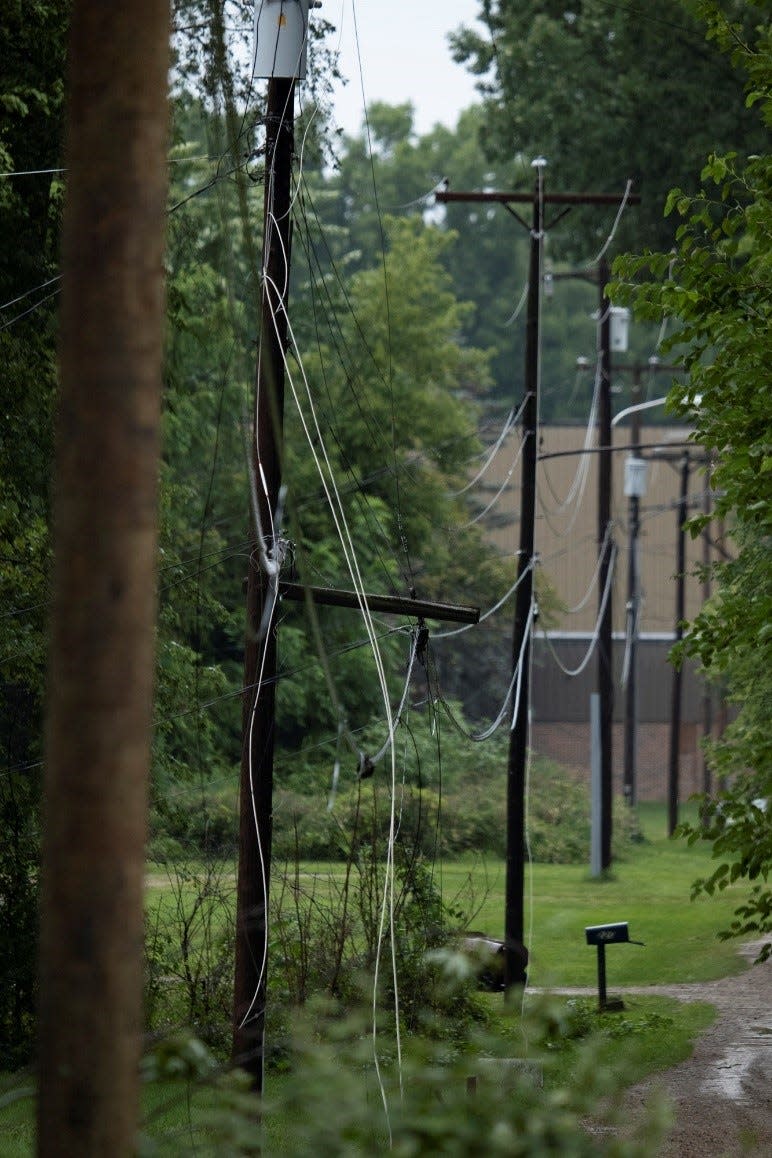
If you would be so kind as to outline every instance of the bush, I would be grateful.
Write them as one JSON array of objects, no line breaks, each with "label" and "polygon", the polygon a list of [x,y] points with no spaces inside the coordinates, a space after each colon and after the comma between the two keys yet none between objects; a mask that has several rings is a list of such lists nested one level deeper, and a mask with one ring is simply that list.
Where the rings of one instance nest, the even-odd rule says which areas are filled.
[{"label": "bush", "polygon": [[36,958],[38,935],[39,880],[39,837],[36,802],[26,777],[20,776],[12,769],[0,784],[0,826],[3,835],[0,841],[0,1068],[13,1069],[29,1061],[34,1048],[35,1011],[37,995],[37,969]]},{"label": "bush", "polygon": [[235,771],[233,784],[225,789],[214,790],[206,786],[198,787],[192,784],[179,785],[156,804],[151,813],[149,854],[151,859],[161,862],[174,859],[184,859],[198,854],[217,858],[234,855],[237,847],[238,831],[237,787],[239,774]]},{"label": "bush", "polygon": [[169,886],[148,905],[145,924],[145,1010],[148,1030],[154,1034],[168,1034],[184,1027],[193,1031],[203,1042],[227,1056],[230,1045],[233,992],[235,929],[235,885],[232,862],[210,859],[203,862],[172,862],[166,865]]},{"label": "bush", "polygon": [[[453,1018],[442,1023],[446,1034],[481,1016],[474,975],[466,986],[456,988],[449,1002],[430,952],[448,944],[466,927],[469,917],[458,900],[452,909],[443,903],[430,863],[419,853],[399,844],[394,848],[393,881],[388,872],[385,845],[372,826],[373,813],[369,812],[358,821],[371,837],[352,846],[343,874],[302,874],[297,860],[280,872],[274,869],[271,908],[273,963],[269,979],[273,999],[284,1006],[302,1007],[313,994],[324,994],[351,1009],[372,989],[374,975],[379,975],[379,1007],[394,1014],[399,1006],[400,1024],[407,1030],[427,1029],[434,1018]],[[399,994],[394,991],[392,961],[399,979]],[[393,943],[388,912],[393,912]]]},{"label": "bush", "polygon": [[[196,1101],[196,1135],[190,1122],[190,1141],[202,1135],[218,1153],[318,1154],[353,1157],[389,1151],[404,1157],[432,1154],[470,1158],[481,1153],[529,1158],[572,1155],[576,1158],[645,1158],[658,1151],[668,1122],[663,1101],[657,1099],[631,1120],[624,1112],[625,1066],[600,1064],[598,1049],[592,1039],[574,1048],[570,1083],[541,1085],[534,1077],[546,1048],[562,1031],[562,1017],[549,1009],[535,1011],[525,1022],[515,1013],[510,1033],[494,1035],[483,1030],[469,1033],[464,1050],[449,1052],[446,1045],[417,1036],[404,1039],[399,1060],[394,1039],[387,1034],[372,1035],[372,1014],[365,1004],[346,1017],[340,1008],[323,1002],[296,1019],[288,1046],[289,1072],[271,1083],[261,1104],[247,1093],[243,1074],[222,1074],[202,1050],[183,1037],[159,1046],[144,1068],[149,1079],[164,1081],[164,1096],[169,1098],[174,1078],[190,1107],[192,1093]],[[513,1048],[513,1039],[529,1043],[529,1064],[511,1067],[505,1062],[522,1051]],[[155,1153],[147,1136],[147,1152]]]},{"label": "bush", "polygon": [[[399,842],[416,848],[423,856],[459,856],[469,853],[484,853],[501,858],[506,855],[506,777],[482,778],[473,772],[457,778],[452,789],[441,793],[437,788],[408,783],[398,786]],[[531,858],[537,863],[588,863],[590,852],[590,805],[588,788],[557,764],[535,756],[531,778],[528,832]],[[356,824],[362,798],[357,788],[339,792],[332,812],[320,798],[285,789],[275,792],[274,827],[274,853],[279,859],[293,858],[297,846],[306,860],[343,860],[351,840],[361,843],[366,837]],[[620,801],[614,806],[614,858],[622,859],[632,840],[642,839],[635,814]],[[378,839],[386,838],[389,822],[389,788],[378,781],[378,769],[368,790],[373,796]]]}]

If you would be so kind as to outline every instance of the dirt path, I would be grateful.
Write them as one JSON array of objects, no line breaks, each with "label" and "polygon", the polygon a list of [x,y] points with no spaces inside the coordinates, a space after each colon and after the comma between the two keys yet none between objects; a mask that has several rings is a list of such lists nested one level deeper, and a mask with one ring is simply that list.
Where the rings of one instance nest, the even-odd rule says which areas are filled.
[{"label": "dirt path", "polygon": [[[641,1106],[654,1084],[664,1087],[674,1105],[675,1123],[663,1155],[673,1158],[734,1158],[741,1155],[772,1156],[772,960],[736,976],[704,984],[654,987],[647,990],[683,1000],[704,1000],[716,1006],[719,1013],[713,1025],[699,1038],[692,1056],[676,1067],[632,1089],[629,1095],[631,1111]],[[744,954],[752,960],[756,948],[748,947]]]},{"label": "dirt path", "polygon": [[[716,1006],[718,1013],[714,1024],[698,1039],[692,1056],[679,1065],[644,1082],[628,1091],[628,1103],[632,1119],[641,1112],[653,1088],[664,1089],[674,1107],[674,1125],[665,1148],[658,1152],[665,1158],[728,1158],[772,1156],[772,959],[733,977],[705,983],[615,989],[613,993],[642,993],[672,997],[684,1001],[705,1001]],[[741,951],[750,961],[756,956],[757,948],[749,944]]]}]

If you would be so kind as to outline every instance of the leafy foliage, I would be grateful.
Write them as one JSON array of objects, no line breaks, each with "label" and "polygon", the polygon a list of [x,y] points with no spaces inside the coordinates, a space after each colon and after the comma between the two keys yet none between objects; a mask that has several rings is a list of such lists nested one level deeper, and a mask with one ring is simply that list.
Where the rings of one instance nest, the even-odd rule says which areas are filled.
[{"label": "leafy foliage", "polygon": [[[344,271],[362,268],[382,244],[378,208],[382,214],[417,220],[453,239],[437,252],[460,301],[466,303],[459,319],[458,334],[462,345],[486,351],[490,360],[490,378],[466,381],[465,388],[482,405],[484,416],[499,423],[504,409],[521,396],[524,355],[523,297],[528,261],[528,232],[499,207],[463,203],[435,204],[431,191],[445,178],[453,191],[481,189],[532,189],[532,170],[506,148],[494,161],[481,144],[486,121],[482,105],[464,109],[453,128],[437,125],[425,134],[416,134],[411,106],[375,103],[368,109],[368,130],[342,140],[333,171],[306,162],[304,169],[308,216],[325,224],[325,246]],[[542,319],[542,418],[544,422],[575,419],[586,415],[591,384],[577,379],[576,357],[594,353],[596,336],[592,313],[597,307],[597,290],[582,280],[554,280],[554,296],[545,301]],[[567,272],[562,262],[553,262],[576,234],[574,212],[549,230],[547,254],[555,272]],[[651,349],[652,337],[640,326],[631,341],[640,343],[640,355]],[[604,238],[613,220],[613,209],[601,217],[594,211],[595,225]]]},{"label": "leafy foliage", "polygon": [[[763,148],[763,134],[738,100],[743,80],[728,63],[707,50],[700,21],[688,10],[696,5],[652,0],[644,7],[608,4],[605,0],[585,0],[580,4],[480,0],[480,18],[489,35],[465,28],[453,38],[454,54],[479,76],[485,111],[485,142],[492,156],[508,157],[515,151],[529,159],[542,152],[551,163],[560,186],[586,189],[623,190],[627,179],[632,177],[644,201],[619,234],[629,246],[641,235],[664,247],[672,237],[659,209],[671,185],[688,182],[709,150]],[[575,254],[598,240],[597,217],[586,216],[566,240],[567,250]],[[753,27],[753,7],[728,0],[722,7],[735,19],[741,37]],[[710,116],[705,116],[705,91],[712,93]]]},{"label": "leafy foliage", "polygon": [[167,1035],[183,1026],[204,1042],[226,1054],[230,1044],[233,976],[233,947],[235,943],[235,889],[231,862],[207,854],[200,863],[173,862],[166,865],[167,887],[164,893],[149,905],[146,915],[145,957],[145,1014],[148,1025],[154,1033]]},{"label": "leafy foliage", "polygon": [[[283,1133],[276,1150],[297,1153],[318,1149],[333,1155],[369,1153],[388,1147],[402,1155],[471,1155],[480,1153],[481,1140],[492,1155],[628,1155],[649,1154],[664,1130],[662,1107],[646,1114],[645,1132],[604,1130],[596,1134],[586,1129],[584,1119],[602,1113],[606,1124],[620,1124],[619,1077],[595,1063],[594,1048],[578,1052],[570,1086],[541,1088],[534,1076],[539,1067],[507,1063],[512,1044],[483,1031],[469,1033],[467,1048],[459,1051],[415,1037],[404,1045],[401,1073],[389,1058],[381,1058],[381,1087],[369,1077],[373,1047],[355,1022],[341,1025],[331,1043],[312,1041],[306,1031],[298,1033],[293,1075],[266,1102],[266,1118],[277,1117]],[[512,1029],[525,1033],[536,1055],[550,1030],[550,1019],[539,1012],[526,1024]]]},{"label": "leafy foliage", "polygon": [[[319,1004],[293,1022],[288,1073],[270,1079],[266,1097],[258,1104],[239,1072],[223,1073],[203,1044],[180,1033],[158,1044],[142,1063],[149,1086],[146,1103],[156,1108],[146,1118],[140,1153],[149,1157],[165,1150],[180,1128],[179,1114],[183,1107],[185,1141],[220,1155],[321,1153],[352,1156],[370,1154],[389,1148],[399,1155],[476,1155],[482,1142],[489,1153],[534,1158],[549,1155],[643,1158],[663,1141],[669,1119],[663,1098],[652,1098],[634,1123],[625,1119],[622,1093],[631,1069],[595,1037],[583,1043],[570,1042],[571,1080],[540,1083],[541,1061],[517,1059],[524,1039],[528,1041],[531,1058],[547,1060],[546,1050],[572,1031],[559,1005],[538,1006],[523,1020],[518,1012],[502,1019],[503,1034],[478,1027],[458,1050],[414,1035],[404,1039],[400,1067],[395,1064],[393,1044],[384,1033],[378,1034],[379,1074],[374,1075],[372,1029],[365,1008],[343,1017],[338,1006]],[[628,1034],[651,1037],[667,1020],[655,1014],[625,1019]]]},{"label": "leafy foliage", "polygon": [[47,527],[55,372],[53,345],[55,340],[56,254],[62,183],[56,170],[61,166],[62,83],[68,3],[55,1],[3,5],[0,22],[0,233],[7,242],[0,248],[0,414],[0,605],[0,737],[2,768],[0,775],[0,962],[0,1064],[20,1064],[29,1057],[35,1003],[41,738],[49,552]]},{"label": "leafy foliage", "polygon": [[[772,898],[766,884],[772,863],[772,812],[752,803],[772,796],[772,738],[768,729],[772,697],[772,420],[768,396],[772,358],[772,159],[767,153],[746,157],[712,154],[702,172],[702,188],[693,197],[675,188],[665,208],[681,217],[675,251],[625,259],[617,264],[616,296],[633,301],[644,317],[669,316],[677,321],[668,346],[685,345],[686,384],[672,387],[670,411],[693,422],[694,441],[712,456],[711,478],[716,494],[715,515],[730,521],[734,555],[713,565],[718,593],[689,626],[683,645],[684,652],[698,658],[708,675],[724,680],[738,709],[736,718],[711,749],[712,762],[723,781],[732,785],[723,799],[705,802],[704,828],[687,829],[691,840],[708,839],[720,864],[695,890],[713,892],[740,878],[755,882],[730,931],[732,935],[764,934],[772,931]],[[772,124],[772,32],[769,22],[759,25],[754,41],[746,41],[742,23],[728,21],[722,5],[705,2],[698,7],[709,20],[710,32],[750,73],[748,103],[758,105],[764,121]],[[692,534],[699,534],[707,520],[703,515],[690,521]]]},{"label": "leafy foliage", "polygon": [[[508,732],[505,728],[484,744],[473,743],[445,725],[440,712],[435,717],[415,714],[397,729],[398,769],[397,805],[399,817],[398,845],[433,860],[438,856],[458,856],[471,853],[499,858],[506,854],[505,807]],[[340,753],[341,786],[334,796],[329,796],[333,751],[309,745],[298,752],[278,755],[279,783],[274,794],[273,853],[279,862],[303,859],[339,861],[360,853],[375,839],[385,844],[390,824],[390,772],[387,760],[376,766],[371,783],[353,783],[356,761],[352,754]],[[534,755],[529,802],[529,854],[537,864],[584,864],[589,862],[590,808],[587,788],[559,765]],[[195,785],[170,794],[165,807],[155,810],[153,850],[162,856],[179,857],[194,849],[225,854],[234,845],[237,826],[232,794],[202,790]],[[614,859],[625,860],[632,843],[641,839],[634,812],[619,803],[614,819]],[[365,751],[376,752],[385,737],[385,727],[371,726],[357,737]],[[367,799],[373,811],[368,823],[362,823]]]}]

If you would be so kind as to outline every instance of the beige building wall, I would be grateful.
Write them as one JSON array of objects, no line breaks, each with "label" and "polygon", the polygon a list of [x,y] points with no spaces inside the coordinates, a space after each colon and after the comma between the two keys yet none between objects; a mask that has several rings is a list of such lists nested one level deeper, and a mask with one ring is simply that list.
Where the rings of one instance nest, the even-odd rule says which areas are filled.
[{"label": "beige building wall", "polygon": [[[576,607],[583,601],[595,573],[597,560],[598,454],[541,459],[538,466],[537,489],[536,547],[542,570],[566,610]],[[644,451],[649,460],[647,496],[641,500],[640,554],[643,602],[640,629],[642,633],[672,632],[675,620],[677,511],[679,488],[679,462],[667,460],[679,457],[690,431],[684,427],[642,427],[640,444],[660,447]],[[520,431],[511,433],[473,494],[479,510],[486,506],[512,472],[501,496],[481,522],[491,540],[504,554],[514,555],[518,550],[520,527],[520,462],[513,467],[521,445]],[[612,593],[614,631],[624,631],[629,559],[628,499],[623,494],[625,451],[613,455],[612,512],[618,552]],[[591,632],[597,618],[598,596],[597,587],[580,610],[561,612],[548,626],[559,632]],[[582,449],[585,429],[571,426],[542,427],[539,455]],[[702,558],[702,541],[687,536],[686,616],[693,616],[702,604],[702,582],[692,573]],[[690,514],[702,508],[705,474],[698,462],[700,449],[692,445],[689,454],[694,461],[689,488]],[[621,426],[614,429],[614,444],[625,447],[630,432]],[[596,432],[590,445],[597,445]]]}]

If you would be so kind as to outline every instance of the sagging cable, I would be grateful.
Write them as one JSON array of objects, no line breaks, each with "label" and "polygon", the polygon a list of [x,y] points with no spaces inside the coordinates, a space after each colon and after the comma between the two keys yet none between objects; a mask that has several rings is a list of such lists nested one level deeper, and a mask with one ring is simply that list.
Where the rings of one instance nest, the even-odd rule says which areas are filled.
[{"label": "sagging cable", "polygon": [[518,421],[525,407],[527,399],[524,399],[516,413],[512,407],[507,417],[500,433],[484,464],[471,480],[459,490],[447,493],[449,498],[457,498],[468,492],[485,474],[494,460],[506,437]]},{"label": "sagging cable", "polygon": [[597,618],[588,650],[579,665],[573,669],[567,668],[558,657],[548,633],[544,632],[543,637],[554,660],[561,671],[568,677],[576,677],[584,671],[592,656],[598,641],[600,632],[600,627],[611,591],[618,549],[612,542],[609,568]]},{"label": "sagging cable", "polygon": [[480,616],[477,624],[468,624],[461,627],[433,633],[433,639],[448,638],[465,632],[477,627],[501,609],[517,590],[519,586],[534,565],[531,560],[514,583],[501,598],[500,600]]},{"label": "sagging cable", "polygon": [[468,521],[461,525],[462,529],[469,527],[482,520],[497,503],[503,493],[509,484],[516,467],[520,460],[527,440],[530,436],[531,432],[527,431],[514,457],[510,467],[503,481],[493,497],[486,505],[486,506]]},{"label": "sagging cable", "polygon": [[419,649],[425,648],[423,633],[427,630],[421,625],[418,629],[414,629],[411,650],[406,677],[399,706],[393,716],[390,725],[389,734],[379,751],[372,757],[368,757],[364,752],[360,752],[357,778],[362,781],[372,776],[375,768],[382,760],[393,744],[395,732],[403,716],[410,687],[413,669]]}]

